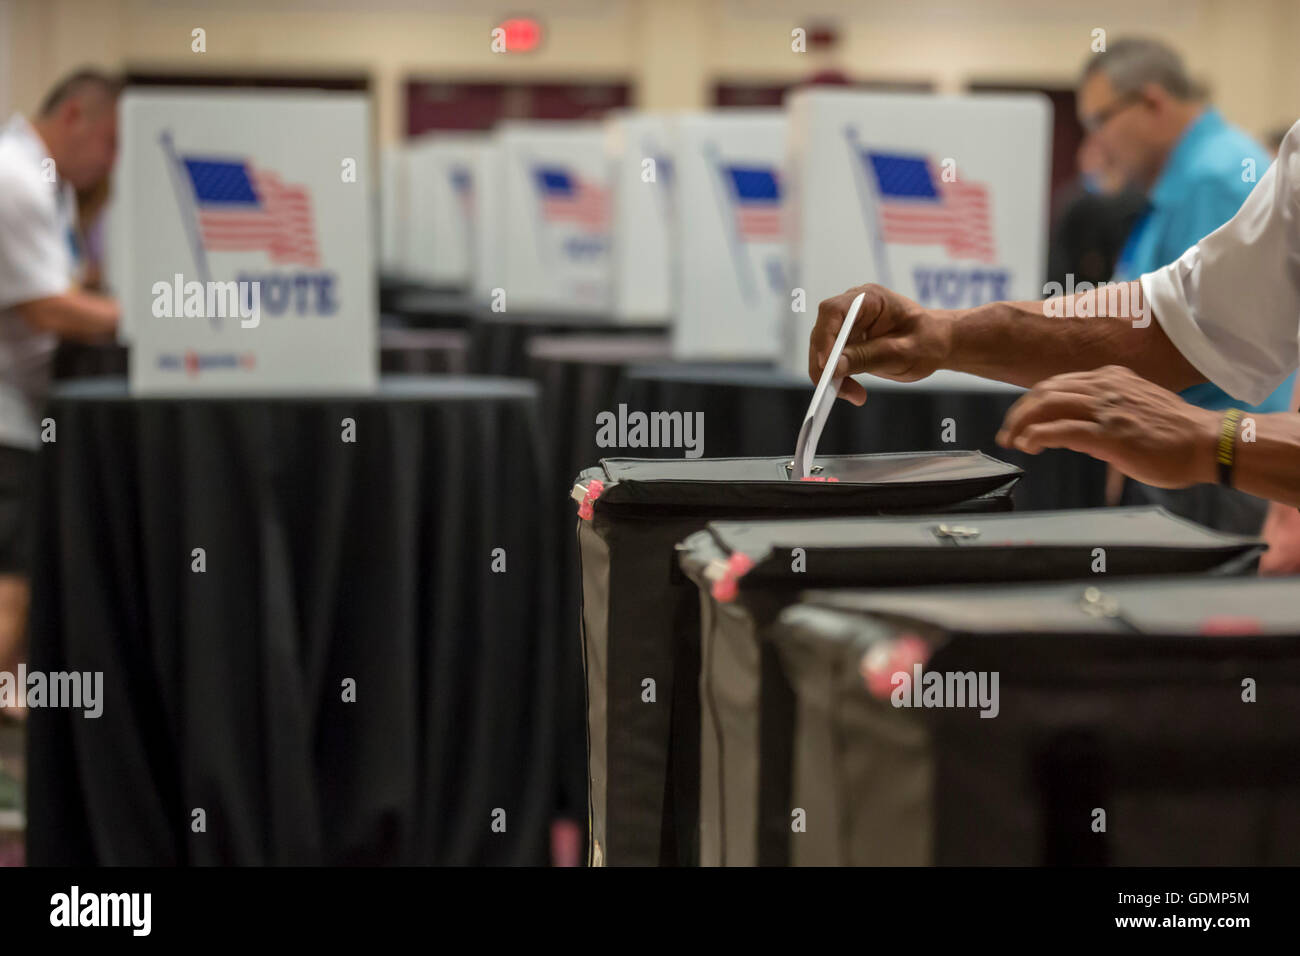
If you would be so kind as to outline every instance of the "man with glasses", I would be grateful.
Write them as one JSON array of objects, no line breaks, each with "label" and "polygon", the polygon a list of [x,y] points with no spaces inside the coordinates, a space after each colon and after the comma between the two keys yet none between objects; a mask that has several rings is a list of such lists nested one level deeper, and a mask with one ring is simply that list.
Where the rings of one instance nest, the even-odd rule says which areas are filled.
[{"label": "man with glasses", "polygon": [[[1122,38],[1089,59],[1084,68],[1077,97],[1079,118],[1087,134],[1089,147],[1146,197],[1145,206],[1120,253],[1113,280],[1126,282],[1169,264],[1235,214],[1271,162],[1266,150],[1243,132],[1228,124],[1217,110],[1205,103],[1187,74],[1179,54],[1156,40]],[[1127,504],[1158,503],[1178,514],[1222,530],[1258,534],[1268,506],[1264,501],[1231,488],[1204,486],[1181,489],[1156,489],[1131,480],[1125,482],[1121,500]],[[1233,404],[1226,393],[1211,383],[1189,387],[1180,395],[1192,405],[1220,411]],[[1289,380],[1259,404],[1242,409],[1247,414],[1286,411],[1293,382]]]}]

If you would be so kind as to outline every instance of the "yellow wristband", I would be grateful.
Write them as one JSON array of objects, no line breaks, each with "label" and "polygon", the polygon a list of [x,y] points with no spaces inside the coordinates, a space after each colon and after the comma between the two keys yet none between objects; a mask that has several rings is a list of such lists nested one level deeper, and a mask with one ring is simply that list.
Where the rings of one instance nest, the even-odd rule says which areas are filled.
[{"label": "yellow wristband", "polygon": [[1232,483],[1232,473],[1235,460],[1235,448],[1237,429],[1243,414],[1242,409],[1232,408],[1225,413],[1221,423],[1219,439],[1216,450],[1216,460],[1218,465],[1219,483],[1230,487]]}]

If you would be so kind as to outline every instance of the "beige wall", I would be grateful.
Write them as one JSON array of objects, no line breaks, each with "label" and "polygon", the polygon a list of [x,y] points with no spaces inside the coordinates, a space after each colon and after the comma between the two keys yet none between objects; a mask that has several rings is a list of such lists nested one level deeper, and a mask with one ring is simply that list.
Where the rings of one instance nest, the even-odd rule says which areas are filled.
[{"label": "beige wall", "polygon": [[[1070,84],[1088,50],[1093,28],[1106,29],[1110,37],[1137,32],[1163,36],[1185,53],[1194,71],[1211,84],[1217,101],[1231,119],[1255,133],[1300,116],[1300,58],[1294,57],[1293,38],[1300,34],[1300,4],[1293,0],[1094,0],[1086,5],[1058,0],[861,0],[854,2],[779,0],[543,0],[534,4],[548,28],[544,48],[533,56],[503,56],[489,51],[489,30],[504,13],[530,8],[528,3],[481,0],[0,0],[8,5],[9,56],[0,46],[0,107],[29,110],[59,74],[82,63],[164,70],[364,72],[372,77],[380,139],[398,138],[402,125],[401,83],[404,76],[602,78],[626,76],[633,82],[639,105],[656,110],[704,106],[716,78],[793,79],[832,64],[861,77],[933,80],[942,91],[958,91],[972,79]],[[838,21],[843,39],[835,55],[822,59],[790,52],[790,30],[820,18]],[[207,30],[207,53],[191,53],[191,29]]]}]

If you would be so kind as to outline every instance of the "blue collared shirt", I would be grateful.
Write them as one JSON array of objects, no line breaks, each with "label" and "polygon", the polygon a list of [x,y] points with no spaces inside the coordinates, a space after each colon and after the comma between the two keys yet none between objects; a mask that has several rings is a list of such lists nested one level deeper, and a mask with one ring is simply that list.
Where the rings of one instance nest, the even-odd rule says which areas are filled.
[{"label": "blue collared shirt", "polygon": [[[1217,110],[1209,107],[1184,131],[1147,198],[1147,207],[1131,232],[1117,262],[1114,280],[1129,281],[1177,260],[1183,252],[1233,217],[1271,162],[1263,148],[1243,132],[1228,124]],[[1258,406],[1242,406],[1218,387],[1208,383],[1193,386],[1180,393],[1185,400],[1203,408],[1219,410],[1234,406],[1258,413],[1289,411],[1294,374]]]}]

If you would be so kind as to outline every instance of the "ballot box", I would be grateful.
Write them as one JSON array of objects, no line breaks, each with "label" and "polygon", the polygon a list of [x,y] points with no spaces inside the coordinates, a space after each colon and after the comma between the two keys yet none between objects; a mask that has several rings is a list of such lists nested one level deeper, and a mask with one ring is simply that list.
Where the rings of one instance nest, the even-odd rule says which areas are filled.
[{"label": "ballot box", "polygon": [[782,612],[774,631],[782,666],[796,692],[792,790],[784,823],[793,864],[919,865],[1255,865],[1300,863],[1300,617],[1300,580],[1182,576],[1008,586],[806,592],[803,602]]},{"label": "ballot box", "polygon": [[1052,113],[1050,101],[1038,94],[993,94],[937,96],[931,94],[867,92],[822,87],[798,90],[789,97],[788,198],[791,286],[801,291],[802,306],[781,309],[785,366],[799,374],[806,373],[808,340],[820,300],[872,281],[889,287],[931,308],[961,308],[998,300],[1038,300],[1044,296],[1050,180]]},{"label": "ballot box", "polygon": [[504,302],[492,304],[498,310],[528,310],[608,314],[611,302],[610,247],[610,170],[606,159],[604,133],[600,123],[586,122],[509,121],[499,126],[504,199],[503,208],[497,211],[505,263]]},{"label": "ballot box", "polygon": [[673,335],[674,358],[689,360],[717,359],[775,360],[780,353],[779,314],[790,302],[783,217],[783,180],[781,166],[785,151],[786,123],[783,111],[772,109],[733,109],[672,116],[673,197],[676,217],[674,273],[677,298]]},{"label": "ballot box", "polygon": [[661,322],[667,324],[672,315],[671,253],[674,240],[672,203],[673,163],[669,149],[668,117],[662,115],[619,110],[612,113],[605,123],[606,145],[612,172],[611,272],[612,292],[611,318],[616,322],[638,324]]},{"label": "ballot box", "polygon": [[[805,588],[830,586],[881,587],[1095,577],[1098,581],[1127,576],[1173,572],[1236,575],[1254,572],[1264,545],[1256,539],[1218,533],[1172,515],[1157,506],[965,516],[959,520],[946,516],[713,522],[678,545],[681,568],[699,588],[701,605],[700,668],[701,735],[700,858],[702,865],[788,864],[792,726],[797,702],[783,675],[770,631],[777,614]],[[765,828],[760,855],[760,820]]]},{"label": "ballot box", "polygon": [[403,275],[431,286],[463,288],[471,283],[474,244],[476,181],[479,176],[488,137],[483,133],[440,132],[415,138],[407,145],[407,238],[403,252]]},{"label": "ballot box", "polygon": [[696,862],[696,806],[699,794],[699,602],[693,585],[678,570],[673,546],[712,519],[917,512],[1005,511],[1020,470],[976,452],[827,456],[817,459],[814,480],[791,480],[792,462],[781,458],[685,459],[608,458],[581,473],[571,492],[578,503],[577,531],[582,591],[582,637],[587,685],[591,852],[593,864],[688,864]]},{"label": "ballot box", "polygon": [[134,394],[367,392],[376,384],[376,301],[369,200],[372,172],[369,160],[370,117],[365,97],[341,93],[240,93],[128,90],[120,100],[122,160],[118,167],[115,235],[126,240],[126,260],[117,267],[123,313],[131,315],[130,385]]}]

